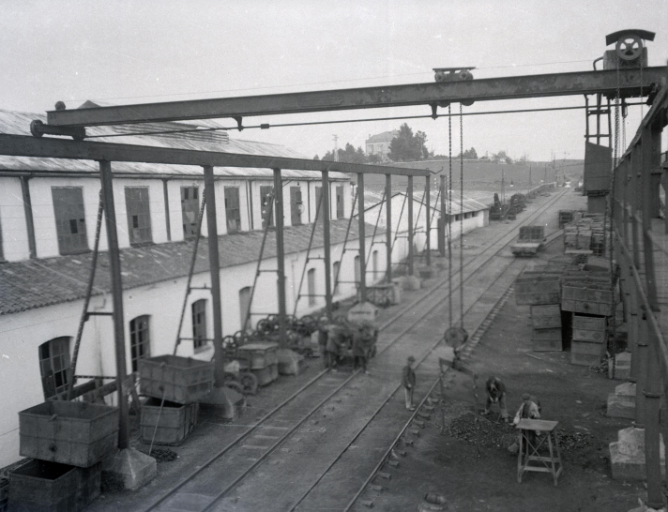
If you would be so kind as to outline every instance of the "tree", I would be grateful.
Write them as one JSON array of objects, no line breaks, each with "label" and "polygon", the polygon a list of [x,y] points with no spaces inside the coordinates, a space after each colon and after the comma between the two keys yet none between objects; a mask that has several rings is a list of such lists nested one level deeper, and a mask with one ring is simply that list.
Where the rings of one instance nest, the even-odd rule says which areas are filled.
[{"label": "tree", "polygon": [[388,157],[394,161],[409,161],[422,160],[429,157],[429,152],[425,145],[428,136],[423,132],[419,131],[414,134],[411,128],[405,123],[399,128],[399,134],[390,142]]},{"label": "tree", "polygon": [[[343,149],[339,148],[337,149],[338,161],[352,163],[367,163],[368,160],[364,152],[361,147],[356,148],[348,142],[345,146]],[[326,152],[322,159],[324,161],[334,161],[334,150]]]}]

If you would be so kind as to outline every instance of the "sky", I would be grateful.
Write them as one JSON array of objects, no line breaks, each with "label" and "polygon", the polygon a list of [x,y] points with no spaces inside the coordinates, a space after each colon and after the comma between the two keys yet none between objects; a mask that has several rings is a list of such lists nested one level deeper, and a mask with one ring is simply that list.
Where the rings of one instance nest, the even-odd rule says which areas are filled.
[{"label": "sky", "polygon": [[[88,100],[114,104],[127,104],[432,82],[434,67],[476,66],[473,79],[592,70],[592,62],[606,51],[605,35],[622,29],[635,28],[657,32],[656,39],[648,44],[650,66],[666,65],[668,57],[668,0],[562,0],[551,2],[540,0],[338,0],[334,2],[295,0],[183,0],[0,0],[0,109],[45,113],[61,99],[71,109]],[[571,111],[473,116],[464,118],[460,133],[459,119],[452,122],[453,155],[461,148],[475,147],[479,155],[505,150],[511,157],[539,161],[584,158],[585,115],[581,110]],[[427,148],[439,154],[449,153],[448,120],[439,118],[348,123],[231,132],[229,137],[283,144],[311,158],[334,148],[336,134],[340,148],[345,143],[363,147],[368,136],[397,128],[404,122],[427,134]],[[246,118],[249,125],[345,120],[431,114],[427,106],[325,113]],[[479,102],[463,110],[469,112],[583,105],[582,96],[496,102]],[[626,122],[628,141],[632,138],[640,119],[641,107],[633,107]],[[235,126],[230,119],[221,119],[222,126]]]}]

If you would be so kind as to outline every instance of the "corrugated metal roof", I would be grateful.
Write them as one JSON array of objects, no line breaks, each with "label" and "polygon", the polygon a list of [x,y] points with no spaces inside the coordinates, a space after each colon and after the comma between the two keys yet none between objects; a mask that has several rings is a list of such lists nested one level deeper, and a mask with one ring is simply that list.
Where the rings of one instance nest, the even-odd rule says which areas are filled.
[{"label": "corrugated metal roof", "polygon": [[[159,135],[143,135],[131,134],[115,137],[91,139],[96,141],[123,144],[130,144],[191,150],[228,152],[229,153],[307,159],[303,154],[280,145],[246,140],[239,140],[222,136],[220,131]],[[16,170],[85,172],[98,171],[98,165],[95,161],[48,158],[18,157],[0,155],[0,170]],[[203,172],[199,166],[169,165],[123,162],[114,162],[112,166],[114,171],[129,173],[201,176]],[[214,121],[203,123],[157,123],[146,125],[115,127],[87,127],[87,135],[92,136],[114,134],[140,130],[144,132],[169,130],[190,129],[200,126],[208,128],[219,126]],[[35,120],[46,122],[46,115],[4,110],[0,109],[0,133],[19,135],[30,135],[30,121]],[[272,179],[272,169],[255,168],[215,167],[214,171],[217,176],[238,177],[266,177]],[[283,178],[320,180],[321,174],[315,171],[286,170],[282,172]],[[329,179],[347,181],[351,179],[346,174],[332,172]]]},{"label": "corrugated metal roof", "polygon": [[[86,288],[92,260],[92,253],[78,255],[4,263],[0,264],[0,315],[9,314],[81,299],[85,296]],[[121,249],[122,282],[125,290],[181,277],[187,276],[195,241],[185,241]],[[223,235],[218,238],[221,268],[225,268],[258,261],[263,235],[262,230],[231,235]],[[304,251],[308,248],[312,225],[285,227],[284,242],[287,254]],[[108,267],[108,252],[99,254],[94,293],[98,295],[111,289]],[[331,220],[330,240],[332,244],[342,243],[345,239],[349,220]],[[195,269],[196,273],[208,272],[208,239],[201,238]],[[276,257],[275,231],[269,231],[265,247],[264,259]],[[323,247],[322,229],[318,227],[314,236],[312,248]],[[352,223],[347,242],[358,240],[358,226]],[[371,233],[375,227],[367,224],[367,233]]]}]

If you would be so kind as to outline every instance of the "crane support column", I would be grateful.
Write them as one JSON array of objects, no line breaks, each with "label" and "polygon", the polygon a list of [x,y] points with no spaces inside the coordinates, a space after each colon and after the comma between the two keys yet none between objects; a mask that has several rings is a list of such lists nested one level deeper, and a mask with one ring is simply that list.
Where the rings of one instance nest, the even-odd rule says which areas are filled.
[{"label": "crane support column", "polygon": [[385,196],[386,198],[386,279],[388,284],[392,282],[392,233],[391,192],[391,174],[386,174]]},{"label": "crane support column", "polygon": [[414,275],[414,263],[413,240],[413,177],[408,175],[408,185],[407,189],[408,201],[408,275]]},{"label": "crane support column", "polygon": [[330,184],[328,171],[322,171],[322,200],[323,206],[322,210],[323,220],[323,233],[325,277],[325,289],[326,311],[327,318],[331,321],[333,312],[332,309],[332,296],[331,261],[330,223]]},{"label": "crane support column", "polygon": [[218,231],[217,227],[214,176],[212,166],[203,166],[206,204],[208,246],[208,252],[210,268],[211,288],[213,316],[213,339],[215,367],[214,372],[214,384],[217,389],[223,387],[225,378],[223,349],[222,344],[222,305],[220,281],[220,269],[218,243]]},{"label": "crane support column", "polygon": [[121,270],[115,212],[111,163],[107,161],[100,161],[99,164],[105,216],[109,256],[109,265],[111,277],[114,334],[115,342],[116,367],[117,371],[116,380],[118,395],[119,422],[118,448],[121,450],[129,448],[129,421],[128,406],[124,386],[127,377],[124,321]]},{"label": "crane support column", "polygon": [[285,258],[283,232],[284,228],[283,203],[283,199],[281,169],[274,169],[274,198],[276,230],[277,270],[278,313],[279,319],[279,338],[282,345],[286,344],[286,300],[285,277]]},{"label": "crane support column", "polygon": [[360,281],[359,296],[360,303],[366,302],[366,265],[365,242],[365,229],[364,206],[364,174],[358,172],[358,204],[359,248],[359,269]]},{"label": "crane support column", "polygon": [[431,176],[427,176],[425,185],[426,213],[426,266],[429,267],[431,266],[431,246],[430,242],[431,226],[431,213],[430,180]]}]

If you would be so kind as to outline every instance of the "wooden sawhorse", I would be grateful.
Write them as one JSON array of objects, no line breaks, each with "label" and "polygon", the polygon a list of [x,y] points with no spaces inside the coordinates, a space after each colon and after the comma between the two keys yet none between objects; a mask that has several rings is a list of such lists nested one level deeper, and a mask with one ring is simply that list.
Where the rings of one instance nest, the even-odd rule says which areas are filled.
[{"label": "wooden sawhorse", "polygon": [[[558,440],[556,434],[557,421],[522,419],[517,426],[519,433],[519,448],[517,472],[517,481],[521,483],[523,473],[531,471],[552,473],[555,487],[558,483],[558,478],[563,469]],[[540,455],[539,450],[547,444],[549,451],[549,456]]]}]

